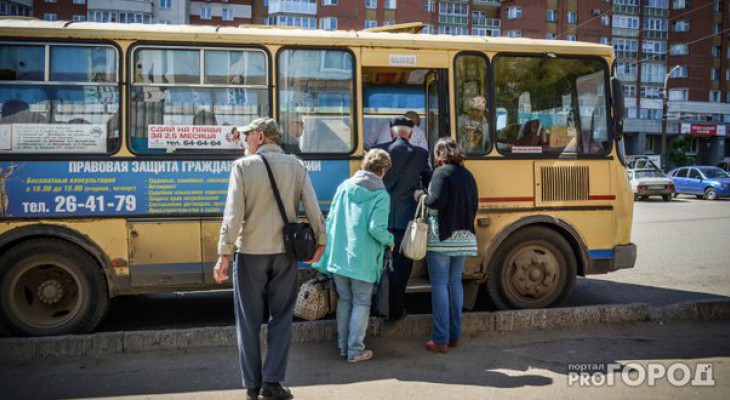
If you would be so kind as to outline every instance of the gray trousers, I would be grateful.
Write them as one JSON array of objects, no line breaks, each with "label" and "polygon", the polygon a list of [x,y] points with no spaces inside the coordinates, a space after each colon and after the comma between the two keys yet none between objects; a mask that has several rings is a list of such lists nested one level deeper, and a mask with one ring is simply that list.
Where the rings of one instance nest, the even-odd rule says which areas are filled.
[{"label": "gray trousers", "polygon": [[[296,301],[297,287],[297,263],[285,254],[255,255],[237,253],[234,262],[233,274],[234,292],[234,302],[240,365],[244,387],[249,388],[260,388],[263,382],[279,382],[284,381],[289,352],[293,309]],[[270,313],[267,338],[268,348],[265,361],[262,369],[260,338],[260,330],[267,305]]]}]

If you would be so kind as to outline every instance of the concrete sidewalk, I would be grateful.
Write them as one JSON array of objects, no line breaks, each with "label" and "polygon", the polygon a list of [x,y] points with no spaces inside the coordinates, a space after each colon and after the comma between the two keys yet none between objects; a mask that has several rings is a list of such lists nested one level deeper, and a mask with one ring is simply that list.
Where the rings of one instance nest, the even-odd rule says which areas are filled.
[{"label": "concrete sidewalk", "polygon": [[[92,356],[99,357],[113,354],[186,350],[215,347],[234,347],[236,343],[234,327],[211,327],[174,330],[119,332],[35,338],[18,338],[0,339],[0,362],[3,366],[10,363]],[[508,332],[577,327],[591,327],[596,325],[643,321],[691,321],[730,320],[730,301],[713,301],[686,302],[662,307],[654,307],[647,304],[609,305],[531,310],[465,313],[463,319],[463,332],[468,335],[492,332]],[[409,315],[405,320],[392,325],[384,324],[381,319],[371,318],[368,337],[403,338],[424,338],[431,333],[431,315]],[[336,324],[334,320],[294,323],[292,339],[293,343],[336,342]],[[266,326],[261,331],[262,343],[266,340]]]},{"label": "concrete sidewalk", "polygon": [[[464,336],[461,347],[444,354],[426,352],[422,346],[427,337],[411,338],[380,337],[368,339],[366,343],[376,353],[373,360],[357,364],[349,364],[340,359],[334,343],[302,343],[292,345],[287,381],[297,400],[454,399],[641,399],[726,399],[730,389],[730,321],[689,321],[667,320],[592,325],[569,328],[486,332]],[[0,364],[0,399],[135,399],[168,400],[176,399],[237,400],[244,398],[234,345],[198,349],[140,353],[126,353],[61,360],[39,360],[27,363]],[[583,386],[569,383],[569,367],[574,364],[634,363],[644,369],[654,362],[667,367],[680,361],[693,371],[701,369],[698,364],[709,363],[713,385],[694,388],[690,383],[677,388],[666,378],[657,379],[654,386],[644,383],[632,387],[623,382],[619,373],[615,374],[615,385]]]}]

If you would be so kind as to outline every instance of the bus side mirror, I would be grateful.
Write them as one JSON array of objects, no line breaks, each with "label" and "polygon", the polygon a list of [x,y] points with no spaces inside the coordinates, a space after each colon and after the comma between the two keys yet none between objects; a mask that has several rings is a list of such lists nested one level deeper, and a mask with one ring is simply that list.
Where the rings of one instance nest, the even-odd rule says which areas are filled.
[{"label": "bus side mirror", "polygon": [[611,79],[612,85],[612,93],[614,116],[614,120],[618,123],[622,122],[625,117],[625,103],[622,82],[618,78],[614,77]]}]

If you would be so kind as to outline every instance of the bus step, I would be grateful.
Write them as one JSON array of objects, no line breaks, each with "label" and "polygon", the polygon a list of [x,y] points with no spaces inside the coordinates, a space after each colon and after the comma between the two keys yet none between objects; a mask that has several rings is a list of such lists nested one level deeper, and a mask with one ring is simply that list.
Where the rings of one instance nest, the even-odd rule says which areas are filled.
[{"label": "bus step", "polygon": [[427,279],[423,278],[411,278],[408,283],[406,290],[407,293],[411,293],[430,292],[431,290],[431,284]]}]

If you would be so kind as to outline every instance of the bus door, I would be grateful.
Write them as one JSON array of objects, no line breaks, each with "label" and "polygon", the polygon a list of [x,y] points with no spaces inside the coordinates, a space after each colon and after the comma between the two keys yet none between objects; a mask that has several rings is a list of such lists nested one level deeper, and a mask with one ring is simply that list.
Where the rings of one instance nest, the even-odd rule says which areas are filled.
[{"label": "bus door", "polygon": [[[425,121],[422,125],[428,139],[428,145],[429,149],[433,149],[438,138],[450,136],[449,100],[447,95],[448,93],[448,77],[446,69],[432,71],[426,78],[425,87],[426,110]],[[433,153],[431,150],[430,155],[433,166]]]}]

